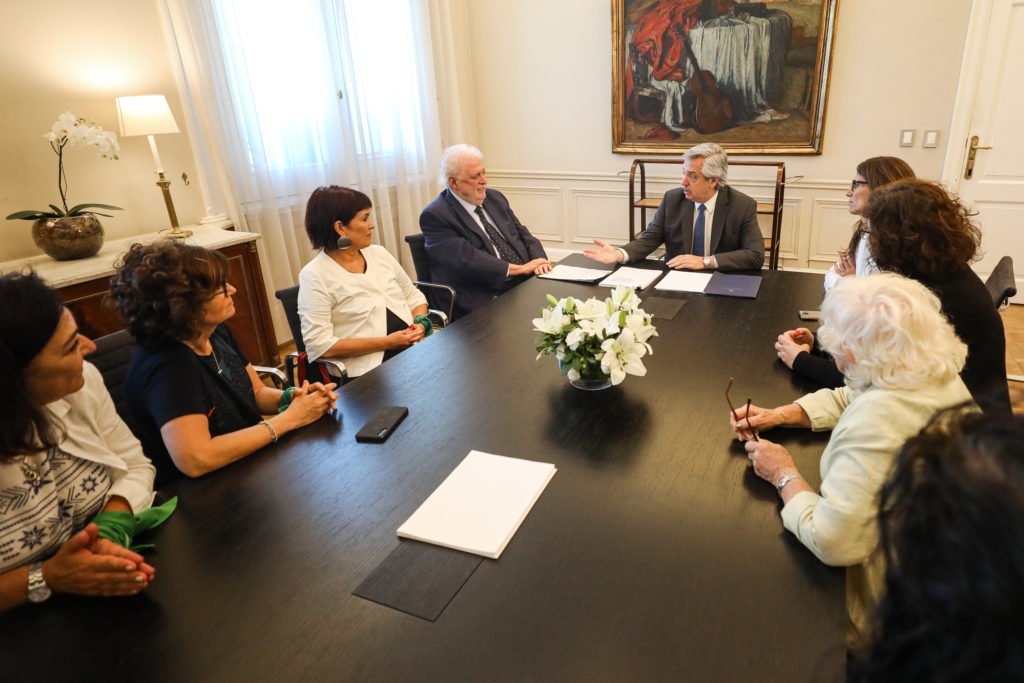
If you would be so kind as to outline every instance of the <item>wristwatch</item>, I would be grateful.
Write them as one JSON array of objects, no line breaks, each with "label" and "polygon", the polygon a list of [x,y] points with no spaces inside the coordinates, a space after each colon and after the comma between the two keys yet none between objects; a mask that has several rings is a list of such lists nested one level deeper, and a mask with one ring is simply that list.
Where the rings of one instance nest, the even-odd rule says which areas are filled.
[{"label": "wristwatch", "polygon": [[712,257],[710,256],[705,256],[703,259],[703,264],[705,269],[710,269],[712,265]]},{"label": "wristwatch", "polygon": [[45,601],[51,597],[52,591],[45,581],[42,568],[42,562],[37,562],[29,565],[28,574],[28,600],[34,603],[40,603]]}]

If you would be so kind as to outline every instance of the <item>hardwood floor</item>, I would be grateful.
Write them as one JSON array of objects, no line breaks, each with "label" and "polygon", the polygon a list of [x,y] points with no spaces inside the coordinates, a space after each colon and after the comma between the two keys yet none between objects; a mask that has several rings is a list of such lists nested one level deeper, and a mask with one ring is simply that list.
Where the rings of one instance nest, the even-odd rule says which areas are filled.
[{"label": "hardwood floor", "polygon": [[[1024,376],[1024,305],[1011,305],[1008,309],[1002,312],[1006,338],[1006,364],[1008,374],[1013,375]],[[1011,381],[1009,385],[1012,404],[1015,413],[1024,415],[1024,382]]]}]

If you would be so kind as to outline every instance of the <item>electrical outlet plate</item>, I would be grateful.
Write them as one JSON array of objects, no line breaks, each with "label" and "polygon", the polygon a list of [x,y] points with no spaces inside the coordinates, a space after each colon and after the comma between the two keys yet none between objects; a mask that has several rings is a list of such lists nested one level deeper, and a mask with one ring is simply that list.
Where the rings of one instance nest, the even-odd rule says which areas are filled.
[{"label": "electrical outlet plate", "polygon": [[929,148],[934,148],[938,146],[939,130],[925,130],[923,136],[922,147]]},{"label": "electrical outlet plate", "polygon": [[900,131],[899,146],[902,147],[912,147],[914,142],[915,133],[915,129],[903,129]]}]

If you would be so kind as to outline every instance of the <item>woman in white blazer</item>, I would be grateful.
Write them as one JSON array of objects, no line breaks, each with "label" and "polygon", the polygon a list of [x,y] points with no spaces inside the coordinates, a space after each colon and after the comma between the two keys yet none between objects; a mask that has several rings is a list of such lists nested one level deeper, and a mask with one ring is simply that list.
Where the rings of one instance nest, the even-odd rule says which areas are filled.
[{"label": "woman in white blazer", "polygon": [[395,258],[384,248],[371,242],[374,225],[370,198],[358,190],[337,186],[326,186],[314,190],[307,204],[305,226],[312,246],[321,252],[300,272],[298,302],[303,338],[310,360],[337,358],[344,361],[350,377],[360,376],[432,333],[426,299],[413,283]]},{"label": "woman in white blazer", "polygon": [[[823,389],[771,410],[754,406],[730,419],[758,475],[775,486],[783,503],[781,514],[784,526],[826,565],[847,567],[847,603],[853,635],[866,634],[870,611],[883,592],[885,559],[879,548],[877,517],[879,489],[891,473],[899,448],[941,409],[971,401],[971,396],[959,375],[968,352],[941,311],[939,299],[921,283],[895,274],[876,274],[869,277],[844,278],[827,295],[822,305],[819,333],[822,348],[834,357],[847,382],[839,389]],[[818,491],[806,482],[786,448],[763,437],[755,439],[749,429],[761,431],[784,426],[832,431],[820,461],[821,484]]]}]

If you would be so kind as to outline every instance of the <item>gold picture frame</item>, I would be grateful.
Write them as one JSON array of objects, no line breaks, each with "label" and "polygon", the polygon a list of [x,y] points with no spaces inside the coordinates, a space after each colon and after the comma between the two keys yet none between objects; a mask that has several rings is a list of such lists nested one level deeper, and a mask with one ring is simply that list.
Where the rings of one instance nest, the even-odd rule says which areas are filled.
[{"label": "gold picture frame", "polygon": [[821,155],[838,0],[773,0],[740,4],[731,0],[612,0],[612,132],[614,153],[639,154],[679,154],[698,142],[715,141],[734,154],[767,155]]}]

